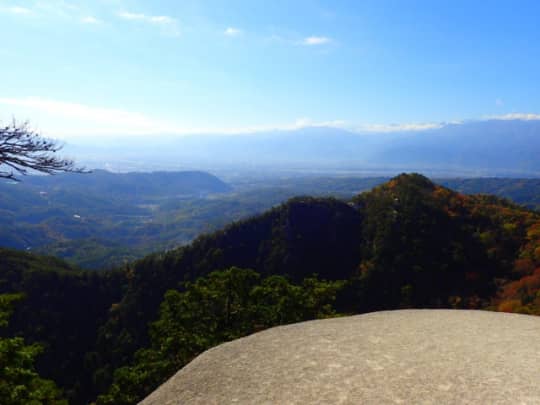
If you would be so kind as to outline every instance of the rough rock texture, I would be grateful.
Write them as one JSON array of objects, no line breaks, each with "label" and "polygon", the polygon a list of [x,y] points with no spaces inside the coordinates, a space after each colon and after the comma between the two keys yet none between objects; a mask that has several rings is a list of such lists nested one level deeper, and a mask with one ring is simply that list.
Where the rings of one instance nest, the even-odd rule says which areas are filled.
[{"label": "rough rock texture", "polygon": [[430,310],[402,310],[372,313],[356,316],[307,322],[274,328],[218,346],[201,354],[143,401],[143,405],[189,404],[453,404],[540,404],[540,317],[478,311]]}]

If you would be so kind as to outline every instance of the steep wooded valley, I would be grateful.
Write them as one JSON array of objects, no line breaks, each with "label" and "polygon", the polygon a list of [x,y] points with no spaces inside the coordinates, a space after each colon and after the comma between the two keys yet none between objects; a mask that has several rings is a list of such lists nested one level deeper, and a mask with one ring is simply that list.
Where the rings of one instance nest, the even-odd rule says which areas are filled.
[{"label": "steep wooded valley", "polygon": [[[522,206],[509,200],[485,194],[461,194],[417,174],[403,174],[391,179],[363,180],[363,186],[349,179],[336,180],[330,193],[341,197],[294,197],[278,205],[274,192],[258,193],[260,199],[274,197],[250,206],[238,203],[244,215],[226,217],[230,224],[215,223],[218,230],[198,236],[191,243],[114,265],[103,271],[84,270],[59,258],[4,248],[0,249],[0,294],[4,294],[1,307],[2,358],[34,349],[35,365],[24,363],[20,369],[32,369],[31,379],[41,390],[43,403],[98,404],[132,404],[142,399],[197,354],[220,343],[277,325],[305,320],[396,308],[470,308],[540,315],[540,214],[536,211],[538,190],[530,186],[538,180],[503,180],[489,179],[445,180],[446,184],[468,193],[481,187],[511,197],[515,192]],[[227,184],[211,183],[226,192]],[[335,192],[347,182],[346,192]],[[373,189],[353,194],[351,190],[368,189]]]}]

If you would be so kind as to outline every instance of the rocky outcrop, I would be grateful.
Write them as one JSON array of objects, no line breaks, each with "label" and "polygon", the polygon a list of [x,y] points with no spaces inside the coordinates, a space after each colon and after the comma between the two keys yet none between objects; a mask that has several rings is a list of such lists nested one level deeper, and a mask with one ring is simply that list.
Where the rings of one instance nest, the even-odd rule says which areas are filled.
[{"label": "rocky outcrop", "polygon": [[356,316],[306,322],[274,328],[218,346],[201,354],[143,401],[142,405],[191,404],[473,404],[540,404],[540,317],[479,311],[437,310],[401,310],[372,313]]}]

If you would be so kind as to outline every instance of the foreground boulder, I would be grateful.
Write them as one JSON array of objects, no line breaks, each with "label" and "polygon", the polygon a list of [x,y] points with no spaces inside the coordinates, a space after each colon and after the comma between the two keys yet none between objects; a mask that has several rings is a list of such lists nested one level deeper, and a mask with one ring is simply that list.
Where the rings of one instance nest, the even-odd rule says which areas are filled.
[{"label": "foreground boulder", "polygon": [[356,316],[306,322],[274,328],[218,346],[201,354],[143,401],[142,405],[189,404],[401,404],[540,404],[540,317],[479,311],[437,310],[401,310],[372,313]]}]

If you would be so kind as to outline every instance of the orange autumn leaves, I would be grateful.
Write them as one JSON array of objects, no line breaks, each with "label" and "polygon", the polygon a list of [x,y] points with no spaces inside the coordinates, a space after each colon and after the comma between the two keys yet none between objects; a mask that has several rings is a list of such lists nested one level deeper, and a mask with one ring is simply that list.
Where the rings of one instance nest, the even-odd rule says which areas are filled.
[{"label": "orange autumn leaves", "polygon": [[[514,262],[512,270],[514,277],[510,279],[501,280],[501,286],[498,296],[494,299],[492,308],[504,312],[509,312],[540,315],[540,220],[537,213],[531,211],[518,209],[514,204],[501,205],[501,200],[496,200],[492,197],[480,195],[468,196],[453,192],[437,185],[433,193],[435,198],[443,203],[449,216],[454,217],[466,214],[474,216],[486,214],[497,222],[506,237],[522,244],[517,258]],[[488,252],[496,252],[500,248],[493,234],[484,232],[479,235],[485,244],[489,245]],[[474,274],[467,273],[466,277],[468,281]]]},{"label": "orange autumn leaves", "polygon": [[513,312],[540,315],[540,220],[528,227],[526,235],[527,242],[521,249],[519,257],[514,264],[514,272],[519,279],[510,282],[502,287],[497,304],[497,310],[505,312]]}]

